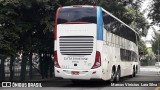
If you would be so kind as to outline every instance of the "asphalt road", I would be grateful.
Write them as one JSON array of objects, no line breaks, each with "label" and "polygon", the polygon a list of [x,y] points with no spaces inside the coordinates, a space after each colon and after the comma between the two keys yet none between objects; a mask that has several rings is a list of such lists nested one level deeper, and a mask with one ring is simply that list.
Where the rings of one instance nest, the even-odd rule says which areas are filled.
[{"label": "asphalt road", "polygon": [[[50,80],[52,81],[44,82],[43,80],[42,85],[42,86],[46,86],[42,88],[0,88],[0,90],[160,90],[160,88],[156,87],[146,87],[148,86],[140,87],[116,87],[110,86],[112,85],[108,82],[100,81],[84,82],[83,83],[83,84],[74,85],[70,80]],[[154,67],[142,67],[140,72],[136,75],[136,77],[131,78],[127,77],[123,78],[121,82],[117,83],[114,84],[125,83],[132,83],[137,82],[135,83],[139,82],[141,83],[142,81],[142,84],[146,82],[150,82],[151,83],[155,81],[159,81],[160,84],[160,71],[158,74],[159,69],[157,69]]]}]

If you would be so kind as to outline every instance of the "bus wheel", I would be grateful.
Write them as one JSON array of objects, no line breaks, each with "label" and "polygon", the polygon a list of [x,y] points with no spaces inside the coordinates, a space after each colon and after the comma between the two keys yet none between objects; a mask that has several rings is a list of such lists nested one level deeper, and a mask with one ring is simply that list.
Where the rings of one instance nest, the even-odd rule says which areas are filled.
[{"label": "bus wheel", "polygon": [[114,69],[112,69],[111,77],[110,82],[114,82],[115,81],[116,73]]},{"label": "bus wheel", "polygon": [[138,66],[136,66],[136,75],[138,72]]},{"label": "bus wheel", "polygon": [[137,76],[136,75],[136,71],[137,70],[133,69],[133,77]]},{"label": "bus wheel", "polygon": [[134,67],[132,73],[129,77],[131,78],[135,77],[135,71]]},{"label": "bus wheel", "polygon": [[118,68],[116,73],[116,77],[115,78],[116,82],[119,82],[120,80],[120,69]]}]

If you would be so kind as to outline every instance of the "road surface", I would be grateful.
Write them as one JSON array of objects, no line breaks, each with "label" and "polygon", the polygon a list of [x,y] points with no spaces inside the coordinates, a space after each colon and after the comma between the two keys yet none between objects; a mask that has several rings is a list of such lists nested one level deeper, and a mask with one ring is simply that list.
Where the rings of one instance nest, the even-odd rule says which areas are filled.
[{"label": "road surface", "polygon": [[[69,80],[50,80],[52,81],[44,82],[43,80],[42,84],[43,82],[42,86],[46,86],[42,88],[0,88],[0,90],[160,90],[160,88],[158,87],[144,87],[146,86],[142,87],[115,87],[111,86],[111,84],[107,82],[100,81],[96,81],[88,82],[81,84],[77,85],[71,84],[73,83]],[[160,73],[158,68],[152,67],[141,67],[141,72],[139,72],[136,76],[136,77],[131,78],[127,77],[123,78],[124,79],[120,82],[118,83],[133,82],[144,82],[142,83],[150,81],[151,82],[155,81],[159,81],[160,84]]]}]

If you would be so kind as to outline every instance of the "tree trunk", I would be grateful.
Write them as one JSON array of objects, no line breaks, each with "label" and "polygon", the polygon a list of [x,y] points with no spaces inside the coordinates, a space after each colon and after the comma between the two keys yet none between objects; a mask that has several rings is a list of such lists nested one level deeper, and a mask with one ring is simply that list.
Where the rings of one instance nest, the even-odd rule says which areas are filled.
[{"label": "tree trunk", "polygon": [[4,64],[5,60],[5,57],[0,55],[0,73],[1,71],[0,76],[0,81],[5,81],[5,72],[4,68],[5,68]]},{"label": "tree trunk", "polygon": [[20,81],[25,81],[26,69],[27,56],[27,54],[25,53],[23,53],[21,65],[21,70],[20,77]]},{"label": "tree trunk", "polygon": [[54,77],[53,76],[53,64],[54,64],[50,53],[49,59],[50,63],[50,78]]},{"label": "tree trunk", "polygon": [[45,74],[45,78],[48,78],[48,74],[49,64],[49,59],[47,54],[45,54],[44,57],[44,64],[45,62],[44,69],[45,73],[43,74]]},{"label": "tree trunk", "polygon": [[32,52],[30,52],[29,57],[29,63],[30,67],[29,76],[30,80],[32,80],[32,54],[33,56]]},{"label": "tree trunk", "polygon": [[14,74],[13,65],[14,60],[15,62],[15,57],[13,56],[11,56],[9,70],[10,68],[10,76],[9,81],[12,81],[13,79]]},{"label": "tree trunk", "polygon": [[39,60],[40,66],[40,70],[42,78],[43,79],[44,78],[44,74],[43,65],[43,58],[41,53],[39,54],[40,58]]}]

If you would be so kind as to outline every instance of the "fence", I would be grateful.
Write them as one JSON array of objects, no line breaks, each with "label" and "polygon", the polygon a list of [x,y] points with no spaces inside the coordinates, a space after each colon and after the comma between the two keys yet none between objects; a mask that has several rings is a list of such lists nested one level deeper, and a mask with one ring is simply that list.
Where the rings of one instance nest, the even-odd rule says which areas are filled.
[{"label": "fence", "polygon": [[[50,63],[53,63],[52,58],[48,59],[44,58],[43,57],[40,63],[40,56],[38,55],[33,55],[32,58],[32,65],[30,65],[29,58],[26,59],[26,65],[25,69],[27,70],[24,70],[25,77],[23,77],[25,81],[34,80],[41,80],[45,78],[53,78],[53,64]],[[22,66],[22,58],[18,57],[14,58],[14,60],[12,64],[11,63],[11,59],[10,57],[6,57],[6,58],[1,57],[0,60],[0,81],[21,81],[22,72],[23,71],[21,70],[25,68],[22,68],[23,64]],[[41,63],[42,65],[39,64]]]}]

